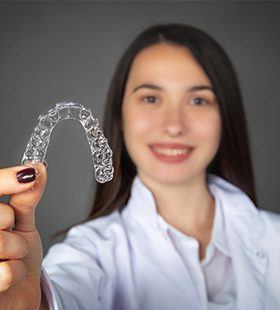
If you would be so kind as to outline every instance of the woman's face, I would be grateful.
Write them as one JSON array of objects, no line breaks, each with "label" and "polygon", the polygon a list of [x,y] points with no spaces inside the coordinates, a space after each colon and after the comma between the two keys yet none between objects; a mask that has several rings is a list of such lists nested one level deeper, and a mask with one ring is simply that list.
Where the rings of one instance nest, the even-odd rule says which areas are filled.
[{"label": "woman's face", "polygon": [[[211,87],[211,83],[204,71],[185,47],[164,43],[154,45],[144,49],[135,57],[130,70],[125,90],[122,108],[122,126],[126,148],[142,179],[151,178],[155,181],[166,183],[179,183],[186,182],[192,178],[205,174],[207,167],[215,156],[220,143],[221,123],[219,108],[214,92],[208,89],[197,90],[193,87],[202,86]],[[160,152],[166,154],[156,155],[154,144],[176,143],[181,145],[163,145]],[[194,148],[188,156],[184,155],[188,151],[188,145]],[[185,153],[178,155],[177,149],[183,149],[178,152]]]}]

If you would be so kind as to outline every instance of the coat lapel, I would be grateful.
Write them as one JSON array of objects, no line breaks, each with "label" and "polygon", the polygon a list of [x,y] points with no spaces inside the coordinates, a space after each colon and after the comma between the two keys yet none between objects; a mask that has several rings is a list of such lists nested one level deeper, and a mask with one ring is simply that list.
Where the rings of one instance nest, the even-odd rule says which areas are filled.
[{"label": "coat lapel", "polygon": [[237,306],[236,308],[241,310],[244,309],[253,309],[258,310],[265,309],[265,278],[267,266],[267,257],[262,258],[261,249],[251,247],[251,249],[243,243],[240,239],[236,238],[237,234],[231,236],[230,246],[232,255],[232,259],[235,272],[236,286],[236,292],[237,296],[236,300]]},{"label": "coat lapel", "polygon": [[251,309],[258,310],[265,309],[265,288],[266,290],[265,280],[267,271],[268,259],[266,254],[260,245],[259,239],[263,234],[264,228],[264,224],[258,210],[246,194],[234,185],[216,176],[214,181],[217,186],[210,186],[212,191],[216,191],[216,198],[220,199],[223,209],[229,247],[232,259],[234,271],[236,287],[236,309],[241,310],[246,310]]}]

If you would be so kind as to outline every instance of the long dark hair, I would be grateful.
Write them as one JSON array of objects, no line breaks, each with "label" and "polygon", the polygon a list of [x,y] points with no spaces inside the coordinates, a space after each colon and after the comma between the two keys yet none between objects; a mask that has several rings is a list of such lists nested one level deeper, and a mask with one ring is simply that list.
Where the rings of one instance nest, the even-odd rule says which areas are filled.
[{"label": "long dark hair", "polygon": [[[130,197],[131,184],[136,174],[136,167],[129,156],[124,143],[123,134],[121,130],[121,111],[124,91],[128,75],[132,62],[139,52],[147,47],[163,42],[185,47],[189,50],[203,69],[210,80],[214,89],[220,109],[222,124],[221,143],[214,159],[207,168],[207,173],[213,173],[223,178],[242,189],[258,208],[254,179],[246,118],[238,78],[232,63],[225,51],[210,35],[195,27],[188,25],[175,23],[153,25],[142,31],[128,46],[118,63],[109,88],[102,126],[105,135],[113,152],[114,177],[111,181],[103,184],[97,184],[96,192],[91,212],[86,219],[75,225],[109,214],[115,210],[122,210]],[[54,237],[67,232],[73,225],[55,234]]]}]

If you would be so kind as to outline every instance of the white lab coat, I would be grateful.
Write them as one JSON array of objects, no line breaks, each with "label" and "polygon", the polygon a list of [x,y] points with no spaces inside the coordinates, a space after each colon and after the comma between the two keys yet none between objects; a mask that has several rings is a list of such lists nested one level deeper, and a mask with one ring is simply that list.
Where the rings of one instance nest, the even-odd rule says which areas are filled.
[{"label": "white lab coat", "polygon": [[[178,310],[193,309],[202,310],[201,303],[197,298],[194,286],[185,268],[180,264],[175,252],[160,233],[156,223],[156,208],[152,194],[136,175],[132,187],[131,196],[121,215],[117,210],[109,215],[72,228],[63,242],[52,246],[43,261],[41,282],[52,310],[81,310],[98,309],[107,310],[111,309],[126,310]],[[280,309],[280,215],[273,212],[257,209],[247,195],[237,187],[216,175],[210,174],[208,185],[215,198],[220,200],[225,217],[225,233],[227,237],[236,279],[236,310],[273,310]]]}]

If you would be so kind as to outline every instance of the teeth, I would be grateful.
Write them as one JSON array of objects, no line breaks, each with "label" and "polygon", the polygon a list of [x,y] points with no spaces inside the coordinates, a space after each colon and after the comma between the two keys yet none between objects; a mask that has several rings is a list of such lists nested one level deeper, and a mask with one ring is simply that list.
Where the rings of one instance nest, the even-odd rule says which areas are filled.
[{"label": "teeth", "polygon": [[170,156],[174,156],[190,153],[191,149],[163,149],[158,147],[154,147],[154,150],[159,153]]}]

